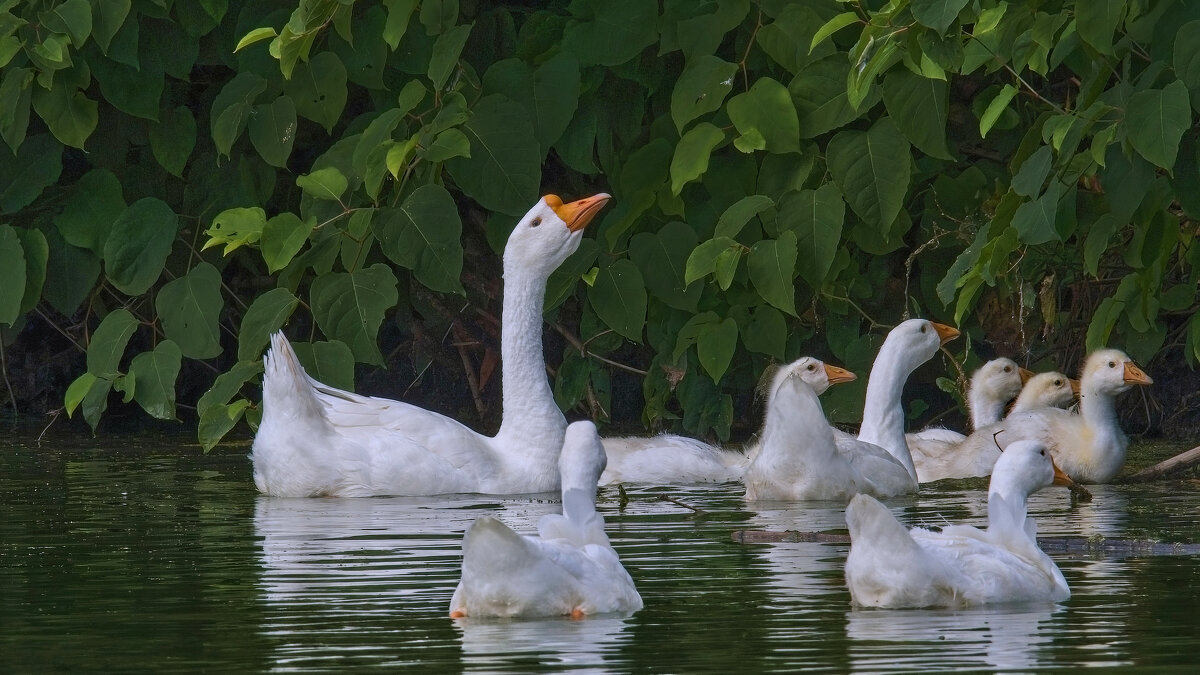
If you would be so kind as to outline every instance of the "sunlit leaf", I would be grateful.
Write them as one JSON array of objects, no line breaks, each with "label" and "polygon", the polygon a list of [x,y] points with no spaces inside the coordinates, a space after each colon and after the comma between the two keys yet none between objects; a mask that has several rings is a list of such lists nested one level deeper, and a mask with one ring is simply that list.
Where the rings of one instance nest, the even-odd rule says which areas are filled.
[{"label": "sunlit leaf", "polygon": [[787,88],[769,77],[762,77],[757,80],[748,91],[731,98],[725,107],[736,128],[743,134],[757,132],[765,141],[765,149],[772,153],[798,152],[799,126],[797,112]]}]

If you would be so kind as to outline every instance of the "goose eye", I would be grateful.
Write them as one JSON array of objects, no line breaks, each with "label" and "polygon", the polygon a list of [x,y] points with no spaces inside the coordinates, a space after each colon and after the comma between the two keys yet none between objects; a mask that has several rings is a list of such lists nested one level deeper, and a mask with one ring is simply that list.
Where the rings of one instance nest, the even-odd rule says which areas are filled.
[{"label": "goose eye", "polygon": [[540,217],[536,217],[530,222],[530,227],[534,227],[535,228],[539,226],[542,222],[542,220]]},{"label": "goose eye", "polygon": [[927,325],[922,325],[920,329],[921,334],[922,333],[926,333],[927,331]]},{"label": "goose eye", "polygon": [[1039,453],[1041,456],[1045,456],[1045,451],[1044,449],[1039,452]]},{"label": "goose eye", "polygon": [[1006,373],[1011,372],[1011,367],[1007,366],[1006,365],[1003,369],[1004,372]]},{"label": "goose eye", "polygon": [[808,372],[809,371],[811,371],[815,370],[815,365],[811,364],[810,363],[807,367]]},{"label": "goose eye", "polygon": [[1063,382],[1059,379],[1057,379],[1054,381],[1054,385],[1057,386],[1062,386]]},{"label": "goose eye", "polygon": [[1114,361],[1110,361],[1109,363],[1108,361],[1108,367],[1113,368],[1114,368],[1116,367],[1116,363]]}]

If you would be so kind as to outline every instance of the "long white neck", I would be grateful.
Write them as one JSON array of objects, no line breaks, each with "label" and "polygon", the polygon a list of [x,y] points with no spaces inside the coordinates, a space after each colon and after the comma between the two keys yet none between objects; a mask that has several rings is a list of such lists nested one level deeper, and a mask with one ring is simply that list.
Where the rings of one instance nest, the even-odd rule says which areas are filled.
[{"label": "long white neck", "polygon": [[[503,406],[503,420],[496,439],[502,445],[527,449],[528,457],[556,457],[561,450],[567,421],[554,401],[547,376],[542,342],[543,312],[546,279],[539,275],[511,269],[506,266],[503,296],[501,354]],[[557,470],[556,461],[551,464]]]},{"label": "long white neck", "polygon": [[837,451],[831,428],[825,419],[817,395],[808,385],[786,383],[780,386],[796,388],[787,393],[787,402],[773,401],[764,424],[760,449],[755,461],[763,466],[790,466],[794,471],[798,466],[824,466]]},{"label": "long white neck", "polygon": [[998,401],[993,392],[988,391],[986,387],[973,385],[968,394],[968,403],[971,415],[972,429],[978,430],[1001,419],[1004,414],[1004,408],[1007,401]]},{"label": "long white neck", "polygon": [[[1028,486],[1021,483],[1018,475],[1007,472],[993,473],[989,488],[988,513],[989,524],[988,529],[989,533],[1003,537],[1008,542],[1023,542],[1031,539],[1026,529]],[[1032,539],[1031,543],[1036,547],[1036,539]]]},{"label": "long white neck", "polygon": [[1105,482],[1119,471],[1124,463],[1127,451],[1128,439],[1119,427],[1114,404],[1115,396],[1109,392],[1099,390],[1085,382],[1080,395],[1080,413],[1091,436],[1088,461],[1089,466],[1085,473],[1076,469],[1076,473],[1071,473],[1071,469],[1064,468],[1072,477],[1093,482]]},{"label": "long white neck", "polygon": [[868,382],[860,431],[858,438],[882,447],[905,467],[913,480],[917,482],[917,475],[905,437],[904,426],[904,417],[901,398],[904,385],[911,370],[901,366],[895,354],[885,344],[874,364]]}]

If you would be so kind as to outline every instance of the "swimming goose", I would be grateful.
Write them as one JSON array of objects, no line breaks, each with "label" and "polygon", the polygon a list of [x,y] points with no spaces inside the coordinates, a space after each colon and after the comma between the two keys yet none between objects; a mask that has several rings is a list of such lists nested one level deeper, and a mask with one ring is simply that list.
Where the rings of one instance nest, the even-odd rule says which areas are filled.
[{"label": "swimming goose", "polygon": [[[907,442],[904,429],[905,418],[902,400],[903,389],[908,377],[916,368],[930,359],[943,344],[959,335],[959,331],[951,327],[922,319],[910,319],[901,323],[890,331],[875,360],[868,381],[863,411],[863,419],[857,439],[882,447],[905,466],[914,481],[919,480]],[[852,443],[855,437],[835,429],[835,439],[839,445]]]},{"label": "swimming goose", "polygon": [[[971,429],[977,429],[997,421],[1003,417],[1007,404],[1018,396],[1024,384],[1034,373],[1021,367],[1010,359],[1001,357],[987,362],[975,371],[970,381],[967,394],[967,402],[971,420]],[[919,475],[923,475],[922,464],[924,456],[942,451],[947,443],[960,443],[966,438],[965,434],[943,428],[929,428],[905,435]]]},{"label": "swimming goose", "polygon": [[[822,411],[816,391],[800,377],[785,376],[774,381],[758,452],[745,472],[746,498],[752,500],[844,499],[861,492],[887,497],[915,490],[917,485],[903,464],[881,447],[855,439],[840,446],[835,442],[833,432]],[[854,376],[846,370],[825,365],[829,383],[853,380]]]},{"label": "swimming goose", "polygon": [[1045,445],[1032,439],[1012,442],[997,461],[989,486],[987,530],[963,525],[948,525],[940,533],[918,528],[907,530],[887,508],[868,495],[855,495],[845,510],[852,544],[845,565],[845,576],[854,604],[872,607],[960,607],[985,604],[1029,601],[1060,602],[1070,598],[1070,589],[1056,564],[1037,546],[1035,521],[1027,516],[1027,496],[1051,484],[1068,485],[1071,480],[1058,469]]},{"label": "swimming goose", "polygon": [[1003,420],[978,430],[953,450],[957,465],[946,477],[987,476],[1000,453],[998,448],[1021,439],[1039,440],[1052,452],[1057,463],[1077,483],[1105,483],[1117,474],[1125,460],[1129,440],[1119,427],[1114,404],[1117,395],[1137,385],[1146,386],[1154,381],[1118,349],[1099,349],[1087,358],[1080,379],[1080,400],[1079,413],[1053,408],[1042,408],[1013,413]]},{"label": "swimming goose", "polygon": [[450,602],[450,617],[523,617],[568,615],[575,618],[601,613],[637,611],[644,605],[628,572],[624,569],[604,530],[604,519],[595,510],[596,483],[605,466],[605,455],[594,425],[589,420],[569,424],[558,463],[561,478],[562,514],[544,515],[538,524],[539,536],[521,536],[493,517],[481,517],[472,524],[464,537],[462,576]]},{"label": "swimming goose", "polygon": [[[634,482],[666,484],[739,481],[758,448],[758,442],[751,443],[744,451],[717,447],[698,440],[671,434],[662,434],[654,437],[622,437],[602,439],[608,459],[608,466],[600,478],[600,485]],[[773,379],[776,384],[792,376],[798,377],[809,384],[817,394],[823,393],[832,383],[829,373],[834,372],[835,381],[840,382],[855,378],[852,373],[836,367],[826,368],[822,361],[809,357],[804,357],[777,369]],[[774,383],[768,391],[767,408],[772,409],[771,397],[776,388]]]},{"label": "swimming goose", "polygon": [[546,195],[518,222],[505,247],[501,348],[503,420],[496,437],[483,436],[451,418],[403,402],[355,394],[324,385],[308,376],[282,332],[272,336],[263,379],[263,417],[252,448],[255,484],[262,493],[291,497],[326,496],[416,495],[465,492],[508,494],[556,490],[560,482],[556,463],[567,422],[555,402],[546,375],[541,336],[544,298],[548,276],[578,248],[584,228],[611,197],[603,193],[565,204],[555,195]]}]

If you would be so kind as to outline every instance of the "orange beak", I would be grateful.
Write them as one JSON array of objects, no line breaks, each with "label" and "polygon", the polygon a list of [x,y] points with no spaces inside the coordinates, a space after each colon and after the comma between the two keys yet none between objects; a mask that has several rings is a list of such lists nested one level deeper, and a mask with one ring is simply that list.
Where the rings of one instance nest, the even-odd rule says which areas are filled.
[{"label": "orange beak", "polygon": [[1051,459],[1054,472],[1054,478],[1052,484],[1055,485],[1069,486],[1074,484],[1074,482],[1066,473],[1061,470],[1055,462]]},{"label": "orange beak", "polygon": [[1081,384],[1080,380],[1074,379],[1068,379],[1072,392],[1075,396],[1079,396],[1081,392]]},{"label": "orange beak", "polygon": [[941,345],[959,336],[960,332],[956,329],[945,325],[934,322],[930,322],[939,336]]},{"label": "orange beak", "polygon": [[840,367],[824,364],[824,368],[829,384],[834,384],[856,380],[857,376],[853,373]]},{"label": "orange beak", "polygon": [[1126,384],[1149,385],[1154,381],[1136,365],[1130,361],[1124,362],[1124,375],[1123,379]]},{"label": "orange beak", "polygon": [[606,193],[599,193],[590,197],[564,204],[559,196],[551,194],[546,195],[542,198],[564,222],[570,231],[575,232],[584,229],[599,211],[612,197]]},{"label": "orange beak", "polygon": [[1019,367],[1019,375],[1022,385],[1026,384],[1029,380],[1035,373],[1032,371],[1025,368]]}]

